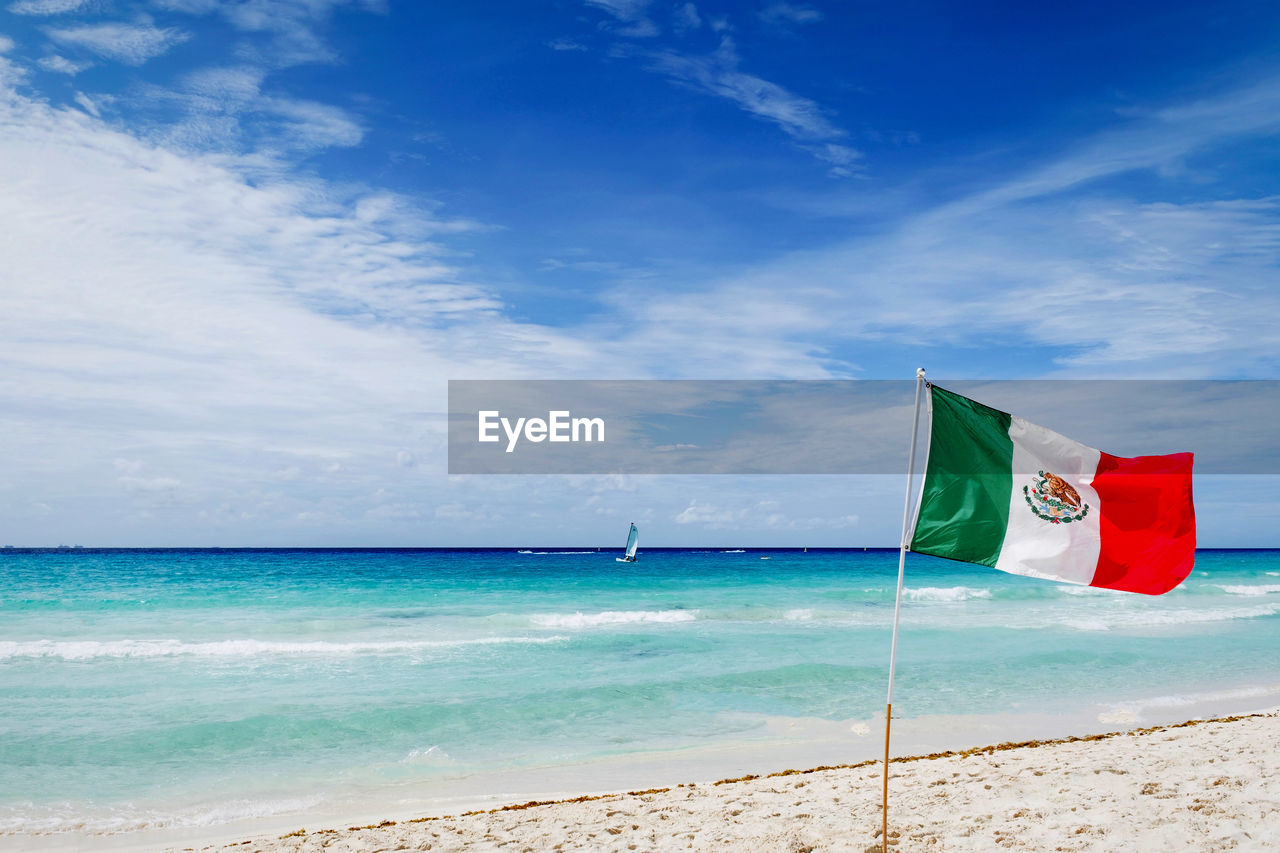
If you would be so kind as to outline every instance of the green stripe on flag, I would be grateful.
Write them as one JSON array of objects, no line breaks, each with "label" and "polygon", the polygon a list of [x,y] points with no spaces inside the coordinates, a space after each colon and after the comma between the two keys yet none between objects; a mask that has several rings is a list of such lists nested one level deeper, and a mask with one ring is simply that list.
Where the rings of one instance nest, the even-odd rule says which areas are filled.
[{"label": "green stripe on flag", "polygon": [[930,386],[932,413],[928,462],[917,522],[910,547],[913,551],[994,567],[1002,546],[1008,522],[1012,481],[1012,442],[1009,435],[1011,416],[935,386]]}]

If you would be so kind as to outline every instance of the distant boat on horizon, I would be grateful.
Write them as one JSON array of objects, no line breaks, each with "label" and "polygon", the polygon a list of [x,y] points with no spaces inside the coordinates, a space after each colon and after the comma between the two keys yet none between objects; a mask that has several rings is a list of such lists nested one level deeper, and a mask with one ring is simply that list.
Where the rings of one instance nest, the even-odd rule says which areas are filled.
[{"label": "distant boat on horizon", "polygon": [[624,556],[619,558],[614,559],[619,562],[636,562],[636,550],[638,546],[638,531],[635,524],[631,523],[629,532],[626,543]]}]

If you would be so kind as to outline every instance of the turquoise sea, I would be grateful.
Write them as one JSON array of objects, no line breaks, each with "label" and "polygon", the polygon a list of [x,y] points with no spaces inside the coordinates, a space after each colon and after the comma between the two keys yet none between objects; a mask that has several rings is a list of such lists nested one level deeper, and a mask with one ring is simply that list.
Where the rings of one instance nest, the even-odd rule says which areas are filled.
[{"label": "turquoise sea", "polygon": [[[897,551],[642,550],[636,564],[615,563],[616,549],[493,550],[4,550],[0,560],[0,834],[104,832],[154,827],[213,827],[243,818],[334,810],[357,791],[369,802],[404,802],[451,790],[468,778],[476,791],[508,774],[786,740],[788,721],[844,721],[842,732],[883,715]],[[1182,587],[1158,599],[1056,584],[916,555],[908,557],[894,716],[962,720],[974,715],[1078,714],[1141,723],[1189,716],[1200,707],[1226,711],[1280,705],[1280,551],[1200,551],[1195,572]]]}]

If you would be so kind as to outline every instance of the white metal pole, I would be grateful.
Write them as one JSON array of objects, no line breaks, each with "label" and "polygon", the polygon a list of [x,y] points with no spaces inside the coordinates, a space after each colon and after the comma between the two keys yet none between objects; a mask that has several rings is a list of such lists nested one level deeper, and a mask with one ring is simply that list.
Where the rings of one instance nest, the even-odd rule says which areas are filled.
[{"label": "white metal pole", "polygon": [[899,621],[904,579],[905,558],[910,517],[912,483],[914,476],[914,463],[921,391],[925,375],[923,367],[916,370],[916,387],[909,456],[907,484],[904,502],[904,509],[892,634],[886,709],[882,805],[882,849],[887,853],[889,844],[887,830],[887,815],[890,748],[890,728]]}]

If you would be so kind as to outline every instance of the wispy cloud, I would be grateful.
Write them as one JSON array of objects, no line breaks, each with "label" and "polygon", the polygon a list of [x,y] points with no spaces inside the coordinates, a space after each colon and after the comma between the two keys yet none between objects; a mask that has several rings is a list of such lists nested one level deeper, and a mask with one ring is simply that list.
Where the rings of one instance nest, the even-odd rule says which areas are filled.
[{"label": "wispy cloud", "polygon": [[[506,499],[446,486],[442,467],[444,379],[456,376],[635,376],[670,371],[670,348],[637,349],[617,336],[617,324],[561,329],[510,320],[501,297],[455,264],[477,224],[441,216],[430,207],[386,192],[341,189],[251,154],[176,151],[115,128],[79,109],[58,108],[7,89],[1,99],[0,217],[9,223],[0,287],[0,415],[6,482],[24,484],[21,494],[0,489],[0,507],[10,520],[48,518],[76,528],[82,541],[164,541],[169,528],[183,541],[318,541],[425,541],[402,526],[404,518],[451,519]],[[678,369],[696,373],[728,358],[742,371],[815,373],[794,344],[712,336],[684,348]],[[254,105],[262,97],[256,72],[230,67],[195,75],[183,82],[189,95]],[[575,501],[574,489],[554,487],[554,501]],[[527,512],[528,484],[509,497]],[[43,535],[56,541],[60,529],[43,520]]]},{"label": "wispy cloud", "polygon": [[246,45],[242,47],[256,63],[269,67],[281,68],[309,63],[336,61],[337,56],[322,32],[336,11],[344,8],[379,14],[387,12],[387,4],[381,0],[242,0],[232,3],[221,3],[216,0],[156,0],[157,5],[170,11],[196,15],[216,14],[242,33],[261,34],[269,38],[266,45]]},{"label": "wispy cloud", "polygon": [[732,38],[724,37],[716,51],[709,55],[695,57],[668,51],[648,54],[651,69],[710,94],[728,98],[750,113],[778,124],[789,134],[802,139],[817,139],[842,135],[840,129],[831,124],[821,108],[813,101],[793,94],[780,86],[739,70],[739,57]]},{"label": "wispy cloud", "polygon": [[140,109],[158,114],[150,133],[153,137],[186,149],[255,152],[271,160],[286,152],[306,152],[333,147],[351,147],[359,144],[365,135],[362,123],[347,111],[330,104],[266,93],[262,88],[268,70],[251,64],[203,68],[183,76],[173,88],[153,86],[140,88],[134,99]]},{"label": "wispy cloud", "polygon": [[[0,160],[0,216],[15,221],[0,278],[0,392],[7,482],[38,484],[42,502],[69,511],[59,496],[72,487],[88,501],[110,503],[117,524],[135,511],[163,512],[163,506],[202,505],[215,525],[248,513],[263,520],[316,509],[358,518],[368,506],[358,493],[418,476],[398,460],[442,457],[429,414],[443,404],[443,379],[449,375],[569,369],[584,347],[559,332],[506,322],[494,293],[466,281],[435,240],[467,229],[404,200],[378,192],[349,197],[311,179],[262,174],[257,162],[229,156],[177,154],[107,127],[91,115],[27,100],[10,90],[0,101],[0,131],[7,152]],[[327,507],[308,506],[304,494],[322,479],[347,494]],[[294,465],[302,472],[297,487],[284,487],[271,473]],[[141,459],[146,470],[114,471],[116,458]],[[340,477],[328,469],[336,461],[357,472]],[[50,462],[48,447],[75,448]]]},{"label": "wispy cloud", "polygon": [[273,97],[262,100],[258,108],[264,113],[272,117],[276,124],[276,138],[285,139],[293,147],[303,149],[317,149],[331,147],[350,147],[359,144],[365,131],[346,111],[328,104],[298,99]]},{"label": "wispy cloud", "polygon": [[189,34],[177,28],[157,28],[150,24],[104,23],[63,28],[48,28],[45,33],[55,41],[64,45],[82,48],[105,58],[114,60],[130,65],[140,65],[190,38]]},{"label": "wispy cloud", "polygon": [[[775,124],[800,143],[800,147],[832,166],[827,172],[834,177],[847,177],[857,172],[862,153],[850,146],[837,142],[848,134],[830,120],[828,111],[816,102],[790,91],[781,85],[741,70],[741,60],[726,18],[715,18],[709,22],[712,30],[722,34],[718,47],[708,54],[694,54],[682,49],[637,48],[625,43],[614,46],[613,54],[623,56],[641,56],[649,70],[664,75],[677,84],[705,94],[727,99],[752,116]],[[587,5],[606,10],[618,21],[629,25],[616,31],[616,36],[647,37],[658,36],[659,31],[649,18],[649,0],[584,0]],[[693,2],[674,6],[671,14],[672,28],[677,35],[685,35],[701,28],[703,19]],[[816,12],[807,8],[781,3],[764,10],[772,21],[809,21]]]},{"label": "wispy cloud", "polygon": [[768,25],[783,28],[789,28],[794,25],[816,23],[823,20],[823,14],[818,10],[806,5],[793,4],[784,2],[778,2],[770,5],[761,10],[758,14],[759,19]]},{"label": "wispy cloud", "polygon": [[702,25],[702,20],[695,5],[689,1],[681,5],[676,6],[672,13],[672,26],[677,34],[684,34],[699,29]]},{"label": "wispy cloud", "polygon": [[747,504],[730,508],[693,500],[672,519],[676,525],[695,525],[706,530],[721,530],[744,531],[757,529],[805,531],[822,530],[840,530],[856,526],[859,520],[857,515],[818,516],[796,517],[789,514],[781,502],[774,500],[752,501]]},{"label": "wispy cloud", "polygon": [[76,92],[73,99],[77,103],[87,112],[96,117],[100,117],[100,110],[95,102],[82,92]]},{"label": "wispy cloud", "polygon": [[814,101],[795,94],[779,85],[740,70],[740,59],[732,38],[725,35],[716,51],[707,56],[692,56],[672,51],[656,51],[645,54],[649,68],[684,86],[732,101],[749,114],[775,124],[793,138],[806,144],[806,150],[837,167],[840,175],[847,175],[861,155],[856,149],[831,141],[845,137],[845,132],[829,120],[827,111]]},{"label": "wispy cloud", "polygon": [[21,15],[56,15],[76,10],[88,4],[89,0],[17,0],[7,7],[10,12]]},{"label": "wispy cloud", "polygon": [[613,28],[617,35],[636,38],[650,38],[658,35],[660,31],[648,15],[651,0],[584,0],[587,5],[602,9],[610,14],[616,21]]},{"label": "wispy cloud", "polygon": [[1085,185],[1107,177],[1142,170],[1176,170],[1183,159],[1203,149],[1234,138],[1243,139],[1280,132],[1280,78],[1269,78],[1217,96],[1165,108],[1130,111],[1116,127],[1082,140],[1066,155],[946,209],[947,214],[962,215],[966,210],[1012,203],[1021,199],[1045,196]]},{"label": "wispy cloud", "polygon": [[[1079,139],[1053,159],[992,179],[986,187],[945,203],[916,209],[887,231],[817,251],[799,253],[727,278],[703,292],[649,298],[642,308],[654,325],[674,334],[695,334],[682,317],[714,318],[697,333],[713,337],[741,326],[775,339],[798,338],[800,324],[812,345],[836,356],[854,344],[863,351],[874,342],[925,350],[1003,347],[1045,353],[1028,371],[1107,376],[1271,376],[1279,368],[1280,334],[1269,319],[1280,315],[1280,293],[1273,285],[1280,264],[1280,198],[1242,196],[1196,173],[1196,162],[1216,162],[1241,141],[1280,135],[1280,79],[1264,81],[1184,106],[1134,113],[1109,130]],[[1112,180],[1141,170],[1156,183],[1146,192],[1171,201],[1134,200]]]},{"label": "wispy cloud", "polygon": [[60,55],[52,55],[40,58],[37,62],[38,66],[48,71],[65,74],[72,76],[93,67],[93,63],[88,61],[80,62],[74,62]]},{"label": "wispy cloud", "polygon": [[547,42],[547,46],[554,50],[561,51],[586,51],[586,46],[579,42],[568,38],[558,38]]}]

